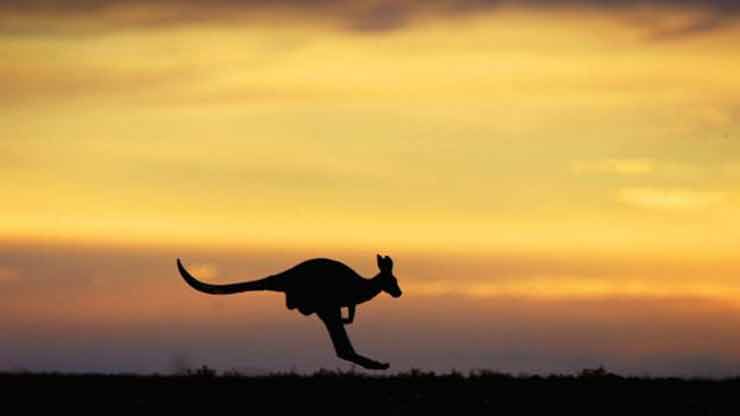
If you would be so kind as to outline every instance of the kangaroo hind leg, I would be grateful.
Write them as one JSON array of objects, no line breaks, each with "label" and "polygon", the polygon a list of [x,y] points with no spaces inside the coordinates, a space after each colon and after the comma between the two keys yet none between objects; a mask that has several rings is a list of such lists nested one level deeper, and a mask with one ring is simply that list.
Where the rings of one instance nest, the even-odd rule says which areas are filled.
[{"label": "kangaroo hind leg", "polygon": [[338,308],[330,311],[322,311],[317,313],[320,318],[328,330],[332,343],[339,358],[349,361],[368,369],[376,369],[383,370],[389,368],[389,364],[379,362],[356,353],[347,334],[342,322],[341,309]]}]

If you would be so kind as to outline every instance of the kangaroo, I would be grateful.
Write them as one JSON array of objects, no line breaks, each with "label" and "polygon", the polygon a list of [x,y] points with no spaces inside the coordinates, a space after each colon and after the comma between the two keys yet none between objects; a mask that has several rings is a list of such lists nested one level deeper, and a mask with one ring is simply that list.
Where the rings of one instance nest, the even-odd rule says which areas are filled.
[{"label": "kangaroo", "polygon": [[[231,284],[215,285],[199,281],[187,271],[178,257],[177,264],[180,274],[191,287],[201,292],[217,295],[235,294],[240,292],[265,290],[285,293],[286,305],[289,310],[295,309],[307,316],[315,313],[326,327],[337,355],[341,359],[349,361],[368,369],[383,370],[389,368],[389,364],[379,362],[356,353],[343,326],[354,321],[356,306],[372,299],[383,290],[396,299],[403,294],[392,271],[394,263],[390,257],[377,255],[377,262],[380,272],[372,278],[365,279],[344,263],[332,259],[320,258],[310,259],[280,273],[256,280]],[[344,318],[341,312],[342,307],[348,307],[348,317]]]}]

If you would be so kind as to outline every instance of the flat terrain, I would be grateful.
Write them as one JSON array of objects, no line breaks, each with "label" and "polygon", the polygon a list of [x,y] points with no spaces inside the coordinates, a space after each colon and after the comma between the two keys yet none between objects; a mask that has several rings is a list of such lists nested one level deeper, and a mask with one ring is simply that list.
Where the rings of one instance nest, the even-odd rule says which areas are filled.
[{"label": "flat terrain", "polygon": [[216,374],[206,368],[183,375],[174,376],[152,375],[127,375],[0,373],[0,399],[5,407],[29,409],[70,410],[90,410],[99,413],[124,410],[206,410],[211,414],[227,413],[240,414],[384,414],[471,414],[639,414],[671,415],[676,414],[739,414],[740,378],[718,380],[655,378],[627,378],[613,375],[601,370],[587,370],[576,376],[515,376],[485,372],[469,374],[435,374],[416,371],[391,375],[370,375],[362,373],[341,373],[321,371],[312,375],[278,374],[263,376],[246,376],[235,374]]}]

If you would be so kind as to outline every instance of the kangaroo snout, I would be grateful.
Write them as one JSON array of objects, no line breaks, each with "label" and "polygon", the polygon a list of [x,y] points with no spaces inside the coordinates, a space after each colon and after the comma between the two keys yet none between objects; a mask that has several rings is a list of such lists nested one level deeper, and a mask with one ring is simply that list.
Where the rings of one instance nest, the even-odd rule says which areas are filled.
[{"label": "kangaroo snout", "polygon": [[397,298],[401,296],[402,294],[402,290],[397,286],[391,288],[386,290],[386,292],[392,296],[393,298]]}]

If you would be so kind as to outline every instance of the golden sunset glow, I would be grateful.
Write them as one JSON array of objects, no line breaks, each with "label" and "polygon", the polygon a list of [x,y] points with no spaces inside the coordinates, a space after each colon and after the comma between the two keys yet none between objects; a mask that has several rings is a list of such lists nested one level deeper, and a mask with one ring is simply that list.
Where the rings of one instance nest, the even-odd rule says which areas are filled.
[{"label": "golden sunset glow", "polygon": [[[734,24],[734,8],[725,20],[715,20],[716,10],[699,2],[646,2],[645,6],[604,7],[602,2],[555,2],[551,8],[524,1],[455,11],[454,2],[398,2],[397,8],[375,2],[350,2],[343,8],[287,4],[283,7],[225,1],[211,8],[192,2],[111,2],[105,7],[0,7],[0,79],[0,187],[3,197],[0,224],[0,287],[54,290],[71,281],[52,273],[56,260],[33,264],[31,255],[39,246],[49,259],[75,246],[71,260],[99,265],[81,290],[92,298],[64,304],[65,319],[87,323],[89,309],[98,310],[98,324],[149,322],[172,314],[163,310],[192,299],[172,274],[174,257],[185,251],[194,271],[207,281],[231,281],[273,272],[310,255],[343,258],[371,276],[376,251],[395,256],[402,286],[415,306],[452,293],[479,301],[520,298],[538,305],[605,299],[616,315],[622,311],[618,299],[640,299],[657,304],[691,298],[707,303],[696,311],[727,307],[735,315],[740,304],[740,187],[740,25]],[[145,297],[120,304],[104,270],[107,258],[138,250],[150,257],[114,280],[137,276],[135,285],[163,300],[155,306]],[[23,298],[4,290],[4,310],[44,321],[55,304],[50,291]],[[259,299],[267,312],[288,321],[280,298]],[[77,254],[102,247],[108,251],[93,260]],[[385,300],[381,310],[393,311],[394,303]],[[736,350],[724,358],[740,363]],[[121,319],[138,309],[138,318]],[[210,318],[225,312],[210,308]]]}]

